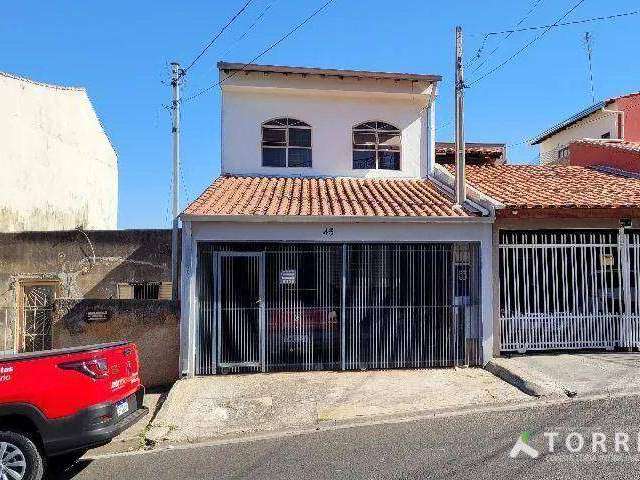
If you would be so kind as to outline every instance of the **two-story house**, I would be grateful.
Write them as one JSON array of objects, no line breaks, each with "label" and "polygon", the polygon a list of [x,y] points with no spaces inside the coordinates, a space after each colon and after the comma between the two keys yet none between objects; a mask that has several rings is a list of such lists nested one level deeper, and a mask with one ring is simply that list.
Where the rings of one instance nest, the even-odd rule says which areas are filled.
[{"label": "two-story house", "polygon": [[182,317],[181,340],[182,374],[189,375],[213,374],[222,371],[253,371],[421,367],[485,363],[492,351],[492,211],[472,194],[462,206],[455,203],[448,170],[435,165],[435,100],[441,76],[219,63],[222,97],[222,123],[221,174],[182,214]]},{"label": "two-story house", "polygon": [[605,99],[575,114],[541,133],[531,141],[531,145],[539,145],[540,164],[551,164],[555,163],[582,166],[605,166],[621,170],[640,172],[640,93],[633,93]]}]

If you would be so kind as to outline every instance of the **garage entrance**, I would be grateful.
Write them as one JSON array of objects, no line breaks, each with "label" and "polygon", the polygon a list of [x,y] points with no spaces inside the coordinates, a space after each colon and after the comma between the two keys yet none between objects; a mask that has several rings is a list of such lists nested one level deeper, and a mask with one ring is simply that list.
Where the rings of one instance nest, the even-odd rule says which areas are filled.
[{"label": "garage entrance", "polygon": [[607,230],[501,231],[499,239],[501,350],[524,352],[530,350],[601,348],[611,350],[617,347],[638,347],[640,343],[639,300],[636,285],[640,267],[640,234],[637,230]]},{"label": "garage entrance", "polygon": [[201,243],[199,247],[197,277],[198,303],[196,373],[202,375],[227,372],[346,369],[416,368],[434,366],[473,365],[482,364],[478,245],[473,243],[411,244],[373,244]]}]

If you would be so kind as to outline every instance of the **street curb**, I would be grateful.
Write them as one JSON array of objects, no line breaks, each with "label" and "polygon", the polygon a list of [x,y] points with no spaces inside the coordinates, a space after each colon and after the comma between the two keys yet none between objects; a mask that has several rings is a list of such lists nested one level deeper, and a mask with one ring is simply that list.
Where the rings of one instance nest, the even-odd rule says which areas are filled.
[{"label": "street curb", "polygon": [[555,385],[546,385],[541,382],[536,380],[530,372],[515,368],[511,365],[507,366],[501,359],[491,359],[484,367],[484,369],[528,395],[539,398],[559,398],[567,396],[567,392],[560,387]]},{"label": "street curb", "polygon": [[471,407],[464,409],[458,409],[424,412],[401,418],[371,419],[337,425],[319,425],[315,428],[291,429],[266,432],[256,432],[252,434],[239,434],[235,436],[193,438],[188,441],[178,442],[172,442],[168,441],[159,443],[152,448],[128,452],[113,453],[98,455],[87,455],[85,459],[94,460],[105,458],[151,454],[174,450],[179,450],[222,445],[249,443],[257,441],[292,437],[330,431],[369,426],[382,425],[389,423],[406,423],[423,420],[460,416],[476,413],[503,412],[554,405],[571,404],[633,396],[640,397],[640,391],[621,391],[614,393],[604,393],[572,398],[565,396],[561,397],[555,396],[544,398],[535,398],[514,402],[507,402],[500,404]]}]

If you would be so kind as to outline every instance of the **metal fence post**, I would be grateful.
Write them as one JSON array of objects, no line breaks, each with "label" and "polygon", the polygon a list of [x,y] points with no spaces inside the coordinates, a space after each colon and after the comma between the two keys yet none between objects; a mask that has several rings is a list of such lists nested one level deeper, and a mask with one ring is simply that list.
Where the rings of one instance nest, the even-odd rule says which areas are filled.
[{"label": "metal fence post", "polygon": [[341,357],[341,369],[344,370],[346,369],[346,301],[346,283],[347,255],[347,244],[342,244],[342,265],[341,288],[341,320],[340,325],[341,335],[340,339]]},{"label": "metal fence post", "polygon": [[632,303],[631,296],[631,279],[629,247],[629,239],[624,227],[620,227],[618,235],[618,241],[620,256],[621,268],[619,283],[623,289],[623,308],[620,315],[621,319],[620,325],[621,329],[620,334],[620,346],[627,348],[632,347],[631,340],[632,336],[631,327]]}]

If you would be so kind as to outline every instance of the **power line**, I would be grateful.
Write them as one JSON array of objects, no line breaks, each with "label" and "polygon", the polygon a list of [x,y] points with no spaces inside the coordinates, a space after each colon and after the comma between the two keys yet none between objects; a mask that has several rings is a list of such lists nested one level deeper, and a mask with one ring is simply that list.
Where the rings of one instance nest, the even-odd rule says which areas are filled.
[{"label": "power line", "polygon": [[191,96],[183,98],[180,102],[190,101],[215,88],[221,85],[225,81],[234,76],[259,59],[292,35],[301,28],[313,18],[324,10],[328,6],[336,0],[328,0],[300,23],[278,40],[262,51],[245,64],[239,69],[234,71],[218,82],[202,89]]},{"label": "power line", "polygon": [[[474,68],[470,73],[472,74],[479,70],[491,57],[500,47],[515,31],[512,31],[507,33],[505,37],[501,39],[492,51],[485,57],[483,61]],[[516,23],[516,27],[522,24],[526,19],[530,17],[543,0],[536,0],[535,2],[524,16]],[[486,34],[484,38],[483,43],[487,40],[490,34]]]},{"label": "power line", "polygon": [[206,52],[215,42],[230,25],[240,16],[253,1],[254,0],[247,0],[241,9],[233,15],[233,16],[204,48],[194,59],[183,71],[184,76]]},{"label": "power line", "polygon": [[525,27],[518,29],[507,30],[495,32],[486,33],[485,36],[498,35],[510,33],[514,33],[534,30],[538,30],[550,27],[552,28],[599,21],[608,20],[629,16],[640,14],[640,10],[636,10],[607,16],[594,17],[585,19],[581,19],[567,22],[557,23],[549,25],[544,25]]},{"label": "power line", "polygon": [[265,7],[261,12],[254,20],[252,24],[238,37],[235,39],[229,47],[222,55],[223,58],[255,28],[258,24],[262,22],[265,16],[269,10],[273,7],[277,0],[274,0]]},{"label": "power line", "polygon": [[475,84],[494,73],[509,63],[520,54],[526,50],[532,45],[546,35],[552,28],[556,26],[565,18],[587,0],[580,0],[567,11],[555,22],[547,27],[542,33],[533,38],[533,39],[518,50],[508,58],[473,81],[465,85],[467,88]]}]

